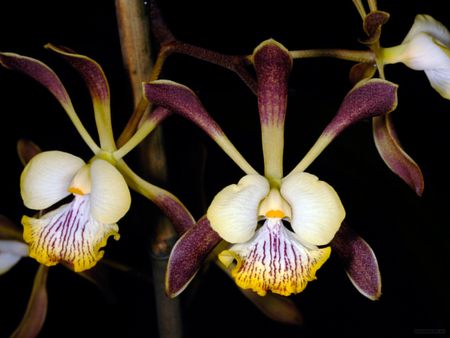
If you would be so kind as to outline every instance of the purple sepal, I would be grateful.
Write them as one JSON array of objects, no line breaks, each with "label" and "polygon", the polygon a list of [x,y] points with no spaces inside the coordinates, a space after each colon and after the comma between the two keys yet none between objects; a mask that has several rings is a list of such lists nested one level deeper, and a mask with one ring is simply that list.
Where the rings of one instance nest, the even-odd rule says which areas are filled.
[{"label": "purple sepal", "polygon": [[388,13],[380,11],[375,11],[370,13],[364,18],[363,27],[369,38],[364,39],[360,39],[360,42],[367,45],[373,44],[379,40],[381,33],[381,29],[382,25],[386,23],[390,16]]},{"label": "purple sepal", "polygon": [[108,106],[110,97],[109,86],[105,75],[99,64],[93,60],[85,56],[77,54],[73,51],[66,47],[56,46],[48,43],[45,48],[52,50],[61,56],[75,68],[82,77],[90,91],[93,100],[99,100],[103,105]]},{"label": "purple sepal", "polygon": [[397,93],[398,85],[385,80],[377,79],[370,79],[368,80],[363,80],[356,85],[347,95],[344,99],[336,115],[323,132],[323,136],[326,136],[332,139],[341,133],[344,129],[357,122],[367,118],[384,115],[395,110],[397,103]]},{"label": "purple sepal", "polygon": [[50,91],[58,100],[64,106],[70,106],[72,105],[69,97],[65,89],[57,75],[47,66],[43,63],[35,59],[11,53],[0,53],[0,62],[4,67],[24,73],[40,83]]},{"label": "purple sepal", "polygon": [[179,200],[174,196],[169,193],[164,191],[163,193],[159,194],[152,200],[164,213],[169,219],[178,235],[181,236],[196,224],[192,216],[189,212]]},{"label": "purple sepal", "polygon": [[417,194],[419,196],[421,196],[424,188],[424,182],[422,173],[418,165],[414,161],[402,148],[396,133],[392,122],[392,118],[389,114],[385,116],[378,117],[373,120],[374,137],[377,148],[382,158],[390,169],[406,182]]},{"label": "purple sepal", "polygon": [[205,215],[190,229],[179,239],[172,250],[169,260],[166,273],[166,295],[173,298],[180,294],[187,286],[197,273],[203,261],[216,245],[223,239],[210,227],[210,223]]},{"label": "purple sepal", "polygon": [[158,80],[152,82],[143,84],[144,96],[152,103],[163,107],[188,119],[197,125],[213,138],[223,135],[222,130],[207,112],[196,95],[188,88],[174,82],[165,80]]},{"label": "purple sepal", "polygon": [[288,86],[289,77],[292,66],[292,58],[288,51],[281,45],[273,40],[268,40],[260,45],[255,51],[253,57],[258,83],[258,103],[260,114],[261,124],[272,125],[284,125],[287,102]]},{"label": "purple sepal", "polygon": [[377,260],[372,250],[368,244],[344,223],[343,223],[330,244],[333,249],[338,255],[350,280],[360,293],[372,300],[378,300],[381,295],[381,278]]}]

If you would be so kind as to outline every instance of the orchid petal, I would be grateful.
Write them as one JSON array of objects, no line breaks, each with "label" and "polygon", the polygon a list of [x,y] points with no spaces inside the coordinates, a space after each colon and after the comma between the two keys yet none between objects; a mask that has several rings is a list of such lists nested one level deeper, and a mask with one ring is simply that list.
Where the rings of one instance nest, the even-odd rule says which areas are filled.
[{"label": "orchid petal", "polygon": [[36,155],[28,164],[25,168],[21,176],[21,194],[26,207],[35,210],[42,210],[51,206],[70,194],[68,191],[72,180],[76,173],[86,164],[83,160],[71,154],[58,151],[48,151]]},{"label": "orchid petal", "polygon": [[48,267],[40,264],[34,280],[33,287],[26,311],[22,320],[17,329],[13,333],[9,338],[33,338],[38,335],[44,323],[46,317],[48,302],[48,298],[46,286],[48,271]]},{"label": "orchid petal", "polygon": [[102,150],[113,151],[116,149],[112,131],[110,107],[110,92],[108,82],[102,69],[98,63],[91,59],[85,56],[77,54],[64,47],[57,47],[50,44],[48,44],[44,47],[57,53],[70,63],[80,74],[88,87],[93,103],[95,115]]},{"label": "orchid petal", "polygon": [[428,78],[432,87],[444,98],[450,100],[450,69],[432,69],[424,71]]},{"label": "orchid petal", "polygon": [[73,201],[55,210],[45,214],[40,218],[33,218],[25,216],[21,219],[24,227],[24,240],[30,244],[30,257],[34,258],[40,263],[49,266],[56,265],[59,261],[64,261],[70,264],[74,268],[75,272],[83,271],[92,267],[103,257],[105,251],[98,250],[106,245],[108,237],[112,235],[117,241],[120,237],[117,224],[104,224],[99,222],[92,217],[90,209],[90,194],[85,195],[76,195]]},{"label": "orchid petal", "polygon": [[428,34],[448,47],[450,47],[450,33],[446,27],[440,22],[428,15],[417,15],[415,19],[414,23],[407,35],[403,41],[402,44],[406,43],[410,41],[419,34],[423,32]]},{"label": "orchid petal", "polygon": [[376,146],[382,158],[388,167],[401,178],[421,197],[424,187],[424,182],[421,170],[411,157],[402,149],[393,125],[391,116],[389,115],[374,118],[373,122],[374,138]]},{"label": "orchid petal", "polygon": [[27,257],[29,253],[29,246],[21,242],[14,240],[6,240],[0,239],[0,275],[6,272],[10,269],[23,257]]},{"label": "orchid petal", "polygon": [[212,227],[222,238],[231,243],[245,243],[253,237],[258,221],[258,211],[260,202],[268,195],[270,190],[269,183],[263,176],[257,175],[245,175],[238,183],[226,187],[216,195],[207,211],[207,215]]},{"label": "orchid petal", "polygon": [[115,223],[126,214],[130,207],[131,203],[131,198],[128,186],[120,172],[110,163],[101,159],[95,159],[91,165],[90,172],[92,184],[91,200],[90,198],[92,216],[98,221],[106,224]]},{"label": "orchid petal", "polygon": [[291,225],[294,231],[305,244],[322,245],[326,245],[331,241],[338,230],[345,216],[345,210],[337,194],[333,188],[325,182],[319,180],[316,176],[303,172],[294,174],[284,179],[281,186],[281,194],[291,206],[292,210],[292,214]]},{"label": "orchid petal", "polygon": [[198,98],[189,88],[168,80],[159,80],[143,84],[144,97],[151,102],[170,110],[188,119],[194,123],[207,133],[235,162],[246,174],[256,174],[256,172],[241,155],[225,135],[222,130],[206,111]]},{"label": "orchid petal", "polygon": [[352,124],[367,118],[384,115],[393,111],[398,106],[397,93],[398,85],[382,79],[366,79],[359,82],[347,95],[344,99],[336,115],[307,154],[297,166],[292,171],[289,175],[295,173],[304,171],[330,143],[333,140],[343,131]]},{"label": "orchid petal", "polygon": [[1,245],[0,243],[0,275],[1,275],[7,272],[14,266],[19,262],[22,257],[11,253],[6,252],[2,252]]},{"label": "orchid petal", "polygon": [[283,46],[277,42],[271,39],[260,44],[255,50],[253,54],[253,60],[256,71],[258,83],[258,104],[259,108],[262,132],[262,138],[265,168],[265,177],[270,178],[281,179],[283,175],[284,126],[287,104],[288,82],[293,60],[288,50]]},{"label": "orchid petal", "polygon": [[381,294],[381,278],[377,260],[374,253],[368,244],[343,222],[343,224],[330,244],[333,249],[338,255],[349,278],[358,291],[366,297],[372,300],[376,300],[380,298]]},{"label": "orchid petal", "polygon": [[421,32],[407,43],[398,47],[400,49],[392,49],[393,51],[400,50],[402,51],[395,57],[389,55],[394,53],[390,52],[388,55],[391,59],[386,58],[386,63],[402,62],[410,68],[416,70],[445,69],[450,69],[450,52],[449,47],[444,46],[437,40],[428,35],[427,33]]},{"label": "orchid petal", "polygon": [[286,229],[283,225],[281,219],[272,219],[268,218],[250,241],[242,244],[236,244],[221,253],[218,257],[227,268],[233,261],[237,260],[237,266],[232,270],[232,274],[238,286],[244,289],[250,289],[262,296],[266,295],[267,290],[286,296],[302,292],[309,281],[316,279],[315,273],[329,257],[331,251],[330,247],[310,250],[303,246],[295,234]]},{"label": "orchid petal", "polygon": [[60,103],[69,116],[71,120],[86,143],[95,154],[100,150],[82,124],[75,111],[74,108],[65,88],[58,77],[50,68],[40,61],[27,57],[11,53],[0,53],[0,63],[4,66],[13,70],[19,71],[29,76],[39,82],[51,92]]},{"label": "orchid petal", "polygon": [[170,297],[175,297],[181,293],[195,276],[199,269],[203,261],[215,246],[222,240],[218,234],[211,227],[207,217],[204,216],[190,229],[180,238],[172,249],[167,268],[166,277],[166,294]]}]

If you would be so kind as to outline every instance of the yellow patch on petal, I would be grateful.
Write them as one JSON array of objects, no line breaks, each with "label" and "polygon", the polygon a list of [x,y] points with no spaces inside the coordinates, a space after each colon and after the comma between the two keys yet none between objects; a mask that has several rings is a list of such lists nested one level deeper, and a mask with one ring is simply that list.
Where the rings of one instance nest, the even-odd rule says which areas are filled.
[{"label": "yellow patch on petal", "polygon": [[90,195],[76,195],[73,201],[45,215],[38,219],[25,216],[21,219],[24,227],[24,240],[30,244],[30,257],[34,258],[40,263],[49,266],[55,265],[61,261],[64,261],[73,266],[75,273],[92,268],[104,255],[104,251],[98,251],[106,245],[108,238],[112,235],[115,240],[119,240],[118,227],[116,224],[104,224],[97,221],[91,216],[89,203]]},{"label": "yellow patch on petal", "polygon": [[316,272],[330,256],[331,248],[311,250],[306,248],[296,237],[296,235],[285,228],[280,219],[267,219],[264,225],[250,241],[246,243],[233,245],[230,249],[220,253],[219,258],[224,265],[229,266],[235,259],[238,265],[232,270],[232,274],[238,286],[244,289],[250,289],[262,296],[266,295],[267,290],[286,296],[302,292],[309,281],[316,279]]}]

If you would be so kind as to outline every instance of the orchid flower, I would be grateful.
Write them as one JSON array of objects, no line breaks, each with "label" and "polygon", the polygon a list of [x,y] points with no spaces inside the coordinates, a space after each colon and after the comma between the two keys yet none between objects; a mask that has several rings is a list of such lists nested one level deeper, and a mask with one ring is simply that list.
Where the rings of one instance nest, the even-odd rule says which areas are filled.
[{"label": "orchid flower", "polygon": [[[100,143],[100,147],[90,136],[81,122],[63,85],[55,73],[41,61],[11,53],[0,53],[0,61],[3,66],[23,73],[35,79],[47,88],[58,100],[69,116],[79,133],[94,155],[87,163],[77,156],[61,151],[48,151],[40,153],[33,157],[26,166],[21,176],[21,193],[25,206],[31,209],[44,211],[39,218],[24,216],[22,220],[25,241],[30,244],[30,256],[49,267],[61,261],[67,262],[78,272],[91,268],[103,257],[104,252],[99,250],[106,245],[107,239],[112,235],[117,241],[120,237],[117,223],[130,208],[131,200],[129,189],[124,175],[130,176],[122,157],[134,148],[166,115],[161,114],[154,118],[146,120],[140,129],[120,149],[116,148],[111,125],[109,85],[101,67],[92,59],[75,53],[69,49],[48,44],[44,47],[55,52],[71,64],[80,74],[88,87],[92,100]],[[69,196],[73,197],[70,202],[50,211],[48,209]],[[119,172],[118,168],[124,168],[126,175]]]},{"label": "orchid flower", "polygon": [[[422,30],[423,26],[427,26],[423,22],[416,24],[410,32],[402,45],[398,47],[388,48],[383,48],[380,44],[381,28],[389,19],[389,14],[378,10],[376,2],[369,0],[370,13],[366,14],[364,7],[361,0],[353,0],[363,20],[363,27],[368,36],[366,39],[359,40],[371,49],[375,55],[376,63],[360,63],[354,66],[350,74],[350,77],[354,83],[364,79],[371,78],[375,73],[376,69],[374,65],[378,67],[380,78],[385,79],[384,66],[385,64],[402,61],[416,65],[425,63],[419,61],[420,57],[431,58],[429,60],[444,59],[442,50],[438,51],[438,48],[429,49],[423,44],[415,42],[411,44],[407,43]],[[386,114],[382,116],[377,116],[373,118],[373,134],[376,146],[380,155],[388,167],[415,191],[418,196],[421,196],[424,188],[424,179],[420,168],[416,162],[407,154],[403,148],[395,130],[391,114]],[[445,27],[435,24],[435,30],[441,32],[440,36],[444,36]],[[437,70],[427,69],[428,74],[443,74],[442,70]],[[436,68],[437,64],[436,62],[432,68]],[[423,20],[418,21],[429,21],[428,19]]]},{"label": "orchid flower", "polygon": [[[209,134],[246,174],[238,183],[226,187],[216,195],[207,211],[207,215],[180,238],[172,251],[166,276],[166,293],[173,297],[180,293],[194,276],[201,261],[221,237],[232,245],[218,255],[224,265],[229,266],[236,260],[238,265],[231,272],[237,284],[244,289],[251,289],[260,295],[265,295],[268,290],[283,295],[302,292],[308,282],[315,279],[316,272],[330,256],[331,248],[327,245],[333,240],[345,217],[345,211],[337,193],[329,184],[304,171],[309,165],[334,138],[349,125],[368,117],[385,114],[395,109],[397,86],[383,80],[362,81],[348,94],[336,116],[321,135],[315,146],[289,175],[283,177],[284,124],[287,102],[287,86],[293,59],[286,48],[274,40],[267,40],[256,48],[251,58],[255,66],[258,83],[258,103],[260,114],[265,172],[264,176],[255,171],[237,151],[219,127],[206,112],[194,93],[184,86],[165,80],[160,80],[144,84],[144,96],[154,103],[189,118]],[[289,222],[293,231],[287,228],[284,222]],[[262,227],[258,226],[258,221],[263,221]]]},{"label": "orchid flower", "polygon": [[399,46],[382,49],[382,59],[384,64],[392,64],[401,62],[410,68],[416,70],[423,70],[427,76],[433,88],[444,98],[450,99],[450,33],[446,27],[441,23],[428,15],[417,15],[413,25],[403,41]]}]

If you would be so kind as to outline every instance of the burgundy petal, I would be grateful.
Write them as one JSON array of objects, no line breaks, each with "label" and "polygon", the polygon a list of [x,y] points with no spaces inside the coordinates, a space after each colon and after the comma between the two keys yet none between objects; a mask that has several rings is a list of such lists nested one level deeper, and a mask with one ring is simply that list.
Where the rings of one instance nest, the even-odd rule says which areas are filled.
[{"label": "burgundy petal", "polygon": [[418,196],[421,196],[424,188],[424,182],[422,173],[418,165],[414,161],[402,148],[395,131],[390,114],[382,117],[373,118],[374,137],[377,148],[381,156],[389,168],[401,178],[416,192]]},{"label": "burgundy petal", "polygon": [[58,47],[48,44],[44,47],[57,53],[70,63],[80,74],[84,80],[91,94],[93,100],[99,100],[101,104],[109,107],[109,101],[110,97],[109,90],[109,85],[102,69],[95,61],[85,56],[77,54],[65,47]]},{"label": "burgundy petal", "polygon": [[204,216],[190,229],[181,237],[175,245],[170,255],[166,275],[166,294],[170,297],[175,297],[183,291],[194,277],[198,271],[203,261],[211,251],[222,239],[210,226],[209,220]]},{"label": "burgundy petal", "polygon": [[206,111],[197,96],[188,88],[174,82],[165,80],[158,80],[148,83],[144,83],[144,95],[148,100],[156,105],[159,105],[188,119],[196,124],[214,139],[218,136],[223,136],[222,130]]},{"label": "burgundy petal", "polygon": [[334,138],[349,126],[361,120],[372,117],[384,115],[395,110],[397,103],[397,85],[385,80],[377,79],[371,79],[359,82],[347,95],[344,99],[336,115],[323,132],[323,135],[332,138]]},{"label": "burgundy petal", "polygon": [[292,66],[292,58],[288,51],[281,45],[273,40],[269,40],[262,43],[255,51],[253,55],[253,60],[256,71],[258,83],[258,102],[261,121],[261,124],[280,125],[284,124],[287,103],[288,83],[290,73]]},{"label": "burgundy petal", "polygon": [[73,107],[69,97],[65,89],[57,75],[47,66],[43,63],[34,59],[16,54],[10,53],[0,53],[0,63],[7,68],[19,71],[29,76],[37,81],[47,88],[58,100],[64,107]]},{"label": "burgundy petal", "polygon": [[343,223],[330,244],[333,249],[338,255],[351,281],[361,294],[372,300],[377,300],[381,295],[381,278],[377,260],[372,250],[368,244],[344,223]]}]

